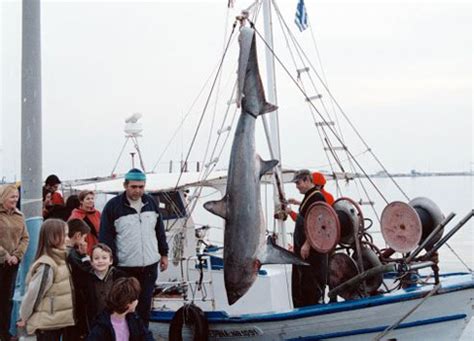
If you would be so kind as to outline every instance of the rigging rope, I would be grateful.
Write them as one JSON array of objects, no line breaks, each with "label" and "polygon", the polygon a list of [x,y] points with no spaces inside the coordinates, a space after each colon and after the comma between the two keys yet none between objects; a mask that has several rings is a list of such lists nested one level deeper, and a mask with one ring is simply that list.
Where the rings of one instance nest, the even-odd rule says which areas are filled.
[{"label": "rigging rope", "polygon": [[[315,72],[316,75],[325,89],[340,111],[343,116],[346,120],[357,136],[364,145],[370,152],[375,161],[376,161],[385,173],[386,173],[397,188],[407,200],[410,200],[408,196],[399,185],[387,170],[385,167],[366,142],[360,134],[352,122],[337,101],[327,86],[325,82],[321,78],[318,73]],[[315,70],[315,69],[311,61],[297,42],[295,42],[300,50],[305,57],[310,66]]]},{"label": "rigging rope", "polygon": [[[281,28],[288,46],[295,68],[298,70],[297,64],[292,51],[289,47],[288,39],[284,29],[285,28],[289,35],[301,62],[302,66],[306,65],[302,56],[302,53],[307,60],[308,58],[298,43],[296,38],[288,26],[275,2],[274,5],[280,24]],[[317,128],[318,133],[320,136],[322,146],[326,143],[336,163],[343,173],[347,173],[341,163],[330,142],[330,138],[324,128],[324,125],[319,125],[309,103],[310,110]],[[359,185],[363,188],[363,191],[376,217],[380,221],[379,216],[369,195],[361,179],[358,178],[354,180],[359,197],[363,197],[360,192]],[[337,113],[334,107],[334,100],[330,97],[337,128],[339,132],[341,140],[345,143],[341,125],[340,125]],[[311,31],[313,42],[317,55],[324,81],[326,82],[324,71],[321,60],[312,29],[311,26]],[[342,195],[342,191],[333,167],[331,162],[330,164],[331,170],[333,172],[336,184],[336,189],[338,194]],[[346,149],[343,149],[348,157],[347,161],[352,172],[355,174],[356,170],[351,158]],[[321,97],[320,101],[323,108],[330,121],[333,120],[328,110],[322,97]],[[308,71],[308,77],[316,93],[320,93],[319,92],[313,79],[310,72]],[[299,80],[305,92],[306,92],[299,72],[297,79]],[[327,158],[329,162],[331,161],[327,150],[324,149]],[[317,76],[318,74],[315,68],[310,64]],[[318,79],[322,80],[318,75]],[[323,133],[325,137],[323,138]]]},{"label": "rigging rope", "polygon": [[[191,113],[191,112],[194,107],[194,106],[204,91],[211,78],[215,71],[215,69],[209,76],[207,80],[204,83],[198,94],[194,100],[193,101],[186,114],[182,119],[178,126],[175,130],[171,138],[163,151],[158,158],[158,159],[152,169],[152,172],[155,172],[156,168],[167,151],[171,144],[174,140],[178,133],[181,129],[185,121]],[[216,70],[217,68],[219,66],[216,66]]]},{"label": "rigging rope", "polygon": [[[185,159],[185,163],[187,163],[191,152],[195,142],[207,108],[209,104],[211,96],[219,76],[226,55],[234,32],[237,25],[237,21],[235,21],[233,25],[232,31],[231,33],[219,65],[216,76],[212,84],[210,94],[207,99],[197,126],[196,130],[194,134],[187,154]],[[183,169],[181,169],[175,188],[177,189],[183,173]]]},{"label": "rigging rope", "polygon": [[[202,174],[204,175],[200,178],[200,182],[205,179],[209,176],[216,166],[218,162],[213,162],[215,153],[217,149],[222,134],[219,135],[214,145],[214,147],[211,153],[209,165],[204,168]],[[202,191],[202,186],[196,188],[192,196],[191,195],[192,200],[186,205],[186,209],[190,216],[196,207],[197,201]],[[235,81],[234,84],[224,117],[224,118],[220,127],[220,131],[222,131],[228,116],[233,95],[237,86],[237,81]],[[226,47],[225,46],[224,52],[221,63],[220,62],[219,71],[222,66],[223,60],[231,42],[233,33],[234,33],[237,21],[233,23],[233,28]],[[217,160],[219,159],[223,152],[228,140],[230,135],[228,130],[226,134],[220,150],[217,154]],[[255,11],[253,15],[253,19],[257,18],[258,14],[260,10],[261,6],[255,6],[258,3],[256,2],[247,9],[248,10],[255,7]],[[234,123],[237,111],[237,107],[236,107],[232,116],[230,127],[232,127]],[[203,110],[203,115],[206,110],[208,103],[212,94],[212,88],[205,106]],[[215,80],[213,86],[214,88]],[[207,171],[204,169],[207,168]]]},{"label": "rigging rope", "polygon": [[331,128],[327,121],[317,108],[313,104],[308,96],[303,89],[294,78],[286,67],[282,62],[275,52],[269,45],[264,38],[256,28],[254,24],[249,20],[252,27],[260,38],[271,52],[280,65],[304,96],[326,125],[331,132],[339,142],[341,146],[347,149],[347,152],[351,157],[358,167],[367,178],[383,200],[388,204],[388,201],[380,190],[373,181],[359,162],[354,158],[353,154],[349,151],[347,147],[343,142],[334,129]]},{"label": "rigging rope", "polygon": [[446,242],[446,244],[445,244],[460,262],[465,266],[468,271],[472,273],[473,271],[464,261],[452,247]]}]

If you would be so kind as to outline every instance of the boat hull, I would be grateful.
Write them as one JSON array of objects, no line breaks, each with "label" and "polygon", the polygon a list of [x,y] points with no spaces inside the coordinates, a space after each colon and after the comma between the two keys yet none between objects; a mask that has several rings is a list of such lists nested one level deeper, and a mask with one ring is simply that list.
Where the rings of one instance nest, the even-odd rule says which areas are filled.
[{"label": "boat hull", "polygon": [[[209,323],[209,340],[365,340],[372,339],[379,335],[388,327],[394,324],[420,303],[419,307],[383,339],[416,340],[424,339],[451,340],[459,339],[472,316],[474,297],[474,281],[471,274],[466,274],[443,279],[443,284],[436,294],[428,298],[422,303],[423,298],[432,290],[433,286],[416,287],[389,294],[357,300],[302,308],[279,313],[248,314],[233,316],[220,312],[206,312]],[[169,323],[173,313],[167,312],[153,312],[150,327],[157,339],[167,339]],[[192,340],[192,330],[186,327],[183,331],[183,340]]]}]

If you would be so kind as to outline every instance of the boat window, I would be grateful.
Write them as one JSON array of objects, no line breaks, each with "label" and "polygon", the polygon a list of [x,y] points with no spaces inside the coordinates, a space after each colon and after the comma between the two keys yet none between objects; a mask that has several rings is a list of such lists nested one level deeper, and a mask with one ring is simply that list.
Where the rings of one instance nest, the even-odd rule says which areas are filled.
[{"label": "boat window", "polygon": [[166,220],[182,218],[186,216],[186,212],[184,203],[179,191],[171,191],[169,192],[165,192],[153,193],[151,194],[159,204],[159,211],[162,216],[163,220]]}]

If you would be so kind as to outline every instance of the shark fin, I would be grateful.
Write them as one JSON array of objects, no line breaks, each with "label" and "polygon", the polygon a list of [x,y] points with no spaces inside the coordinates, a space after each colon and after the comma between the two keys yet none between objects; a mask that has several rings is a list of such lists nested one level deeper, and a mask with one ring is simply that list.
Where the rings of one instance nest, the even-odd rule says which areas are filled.
[{"label": "shark fin", "polygon": [[227,217],[227,196],[224,196],[221,200],[215,201],[209,201],[205,203],[204,204],[204,208],[210,212],[221,217],[224,219],[228,218]]},{"label": "shark fin", "polygon": [[278,109],[278,106],[274,105],[270,103],[266,102],[264,106],[262,112],[261,110],[260,115],[267,113],[273,112],[274,111]]},{"label": "shark fin", "polygon": [[260,115],[262,115],[266,113],[272,112],[278,109],[278,106],[271,104],[267,102],[264,103],[263,107],[259,107],[258,104],[248,100],[246,97],[242,97],[241,100],[242,107],[245,111],[247,113],[256,118]]},{"label": "shark fin", "polygon": [[258,156],[257,155],[259,162],[260,160],[260,177],[261,177],[272,169],[278,164],[278,160],[270,160],[266,161],[260,158],[262,157]]},{"label": "shark fin", "polygon": [[293,253],[279,246],[274,243],[271,237],[267,237],[267,242],[262,253],[259,254],[258,259],[261,264],[288,264],[305,265],[309,265]]}]

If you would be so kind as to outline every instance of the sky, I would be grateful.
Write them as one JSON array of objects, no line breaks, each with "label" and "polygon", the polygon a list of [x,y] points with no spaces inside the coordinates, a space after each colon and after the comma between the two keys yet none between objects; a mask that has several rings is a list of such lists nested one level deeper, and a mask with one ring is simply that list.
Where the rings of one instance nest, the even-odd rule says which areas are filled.
[{"label": "sky", "polygon": [[[42,56],[43,176],[56,172],[63,180],[110,174],[125,141],[124,120],[134,112],[142,113],[143,135],[139,140],[147,171],[152,170],[162,154],[155,171],[166,172],[172,159],[175,164],[186,157],[200,118],[204,111],[204,117],[190,155],[189,161],[201,161],[207,149],[211,151],[226,110],[225,103],[231,99],[238,54],[235,31],[225,57],[222,75],[216,78],[215,72],[232,28],[233,17],[252,2],[235,0],[235,9],[227,10],[227,0],[209,1],[42,1]],[[388,170],[393,172],[426,171],[468,171],[473,165],[472,72],[472,3],[467,1],[306,1],[310,28],[301,33],[293,22],[297,0],[279,1],[282,16],[294,35],[306,48],[311,64],[326,81],[333,95],[367,144]],[[20,178],[21,16],[21,1],[0,0],[1,41],[0,179],[15,180]],[[289,168],[305,167],[328,170],[330,166],[322,147],[311,115],[303,96],[277,62],[278,113],[283,166]],[[364,146],[339,114],[334,120],[340,122],[346,144],[368,172],[380,171],[380,167],[372,161]],[[276,15],[273,14],[275,33],[275,54],[294,76],[295,67]],[[310,92],[311,77],[305,79],[308,97],[320,92],[330,113],[334,105],[320,83]],[[261,122],[257,122],[257,150],[265,158],[269,155]],[[115,172],[125,172],[131,165],[129,153],[134,150],[129,142]],[[263,42],[257,39],[262,77],[266,88]],[[226,168],[229,145],[228,142],[216,168]],[[208,110],[204,109],[214,78],[217,85],[209,101]],[[313,37],[322,63],[317,58]],[[183,120],[182,129],[173,134]],[[345,154],[339,157],[344,167]],[[257,30],[263,30],[258,19]],[[170,147],[163,152],[173,136]],[[316,107],[323,112],[319,102]]]}]

